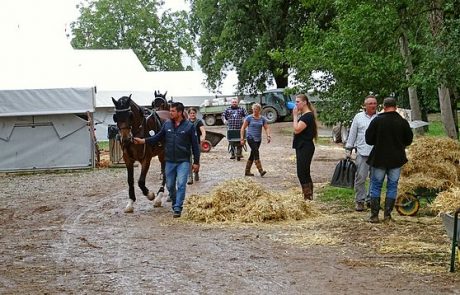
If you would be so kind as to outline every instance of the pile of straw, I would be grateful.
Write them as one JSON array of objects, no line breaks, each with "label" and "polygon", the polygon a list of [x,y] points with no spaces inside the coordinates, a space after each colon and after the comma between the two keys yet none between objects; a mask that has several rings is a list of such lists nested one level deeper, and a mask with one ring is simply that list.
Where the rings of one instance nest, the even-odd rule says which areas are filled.
[{"label": "pile of straw", "polygon": [[460,208],[460,188],[458,187],[453,187],[449,189],[438,194],[436,198],[432,204],[431,203],[431,208],[438,212],[449,213],[455,213],[453,212]]},{"label": "pile of straw", "polygon": [[309,203],[305,202],[300,194],[280,194],[267,191],[259,184],[253,180],[245,179],[234,179],[225,182],[217,187],[208,195],[192,195],[187,198],[185,204],[186,209],[183,216],[185,219],[207,223],[228,221],[249,223],[278,221],[287,220],[298,220],[305,219],[314,214]]},{"label": "pile of straw", "polygon": [[408,156],[409,162],[403,166],[401,177],[399,184],[399,196],[408,193],[413,193],[418,188],[426,188],[440,191],[444,191],[452,187],[460,186],[460,145],[458,141],[445,137],[420,137],[408,149]]}]

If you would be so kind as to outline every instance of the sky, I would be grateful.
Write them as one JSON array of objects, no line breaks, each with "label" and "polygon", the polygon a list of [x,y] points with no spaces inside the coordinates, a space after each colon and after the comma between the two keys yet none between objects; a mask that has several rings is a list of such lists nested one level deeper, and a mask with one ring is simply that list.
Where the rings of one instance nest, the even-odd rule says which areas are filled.
[{"label": "sky", "polygon": [[[79,12],[76,6],[82,1],[78,0],[0,0],[0,36],[2,36],[2,45],[0,49],[0,89],[6,85],[10,87],[21,87],[35,83],[37,87],[41,86],[40,81],[35,81],[37,76],[46,76],[46,80],[55,81],[60,79],[65,80],[60,74],[72,67],[72,50],[68,36],[69,31],[69,25],[78,18]],[[183,0],[165,0],[164,8],[174,10],[187,10],[189,5]]]},{"label": "sky", "polygon": [[[58,44],[63,40],[67,39],[65,36],[70,23],[78,18],[79,13],[76,6],[81,0],[0,0],[0,34],[4,40],[19,39],[25,38],[30,45],[34,41],[56,42]],[[188,4],[183,0],[165,0],[164,8],[173,10],[188,10]]]}]

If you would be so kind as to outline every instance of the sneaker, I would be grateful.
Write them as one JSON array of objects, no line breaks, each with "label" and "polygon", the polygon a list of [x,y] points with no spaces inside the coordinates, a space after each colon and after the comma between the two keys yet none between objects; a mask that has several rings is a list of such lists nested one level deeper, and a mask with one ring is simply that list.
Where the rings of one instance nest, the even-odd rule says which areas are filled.
[{"label": "sneaker", "polygon": [[364,203],[362,202],[356,202],[355,211],[361,212],[364,211]]},{"label": "sneaker", "polygon": [[181,213],[179,212],[174,212],[173,214],[173,218],[180,218],[181,217]]}]

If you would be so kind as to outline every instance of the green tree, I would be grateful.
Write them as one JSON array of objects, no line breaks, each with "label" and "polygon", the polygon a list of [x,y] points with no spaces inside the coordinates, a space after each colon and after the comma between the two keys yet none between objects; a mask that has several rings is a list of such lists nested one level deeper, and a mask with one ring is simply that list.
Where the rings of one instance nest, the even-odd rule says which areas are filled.
[{"label": "green tree", "polygon": [[193,40],[189,31],[189,19],[184,11],[174,12],[166,11],[159,17],[158,12],[163,2],[155,0],[88,0],[80,4],[80,17],[70,25],[74,36],[71,43],[74,48],[83,49],[123,49],[132,48],[146,69],[150,71],[159,70],[183,70],[181,59],[183,53],[194,56]]},{"label": "green tree", "polygon": [[208,86],[214,89],[218,87],[226,70],[236,70],[239,78],[238,88],[243,91],[254,92],[266,89],[266,83],[274,79],[277,87],[282,88],[287,87],[290,65],[283,56],[287,48],[298,48],[301,44],[301,29],[306,12],[300,1],[292,0],[266,0],[258,1],[236,0],[191,0],[193,28],[198,40],[198,45],[200,52],[199,64],[207,77]]},{"label": "green tree", "polygon": [[[397,28],[398,15],[396,10],[380,5],[375,1],[358,1],[338,0],[329,4],[333,6],[330,10],[335,12],[336,16],[327,27],[321,27],[313,21],[307,22],[303,29],[303,44],[300,50],[290,50],[287,56],[296,70],[298,81],[302,81],[307,87],[312,85],[324,90],[321,97],[326,98],[321,107],[326,110],[320,113],[320,118],[327,124],[333,124],[340,121],[349,121],[355,113],[359,110],[365,96],[372,93],[382,96],[404,92],[403,79],[404,67],[399,53]],[[312,81],[311,73],[315,71],[321,71],[326,75],[326,79]],[[313,10],[307,19],[313,20],[321,11]]]}]

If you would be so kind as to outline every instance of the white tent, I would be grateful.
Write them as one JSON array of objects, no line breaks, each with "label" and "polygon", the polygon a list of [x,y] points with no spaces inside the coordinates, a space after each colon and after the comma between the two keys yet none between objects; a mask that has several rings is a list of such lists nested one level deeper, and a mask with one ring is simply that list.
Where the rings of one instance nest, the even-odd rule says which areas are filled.
[{"label": "white tent", "polygon": [[177,71],[147,72],[135,54],[131,49],[121,50],[93,50],[74,50],[73,62],[79,73],[85,73],[86,78],[96,85],[96,108],[94,116],[96,127],[96,136],[98,140],[107,140],[108,126],[115,124],[113,120],[114,108],[112,97],[117,99],[123,96],[132,95],[132,99],[141,106],[150,107],[154,99],[154,92],[159,91],[164,94],[167,90],[167,98],[184,103],[187,106],[199,106],[205,99],[209,99],[221,94],[232,95],[236,90],[237,77],[235,72],[229,72],[219,93],[210,91],[203,85],[206,77],[201,71]]},{"label": "white tent", "polygon": [[94,111],[94,88],[56,88],[52,89],[36,89],[0,90],[0,171],[19,171],[26,170],[84,168],[90,168],[94,166],[94,146],[92,138],[91,129],[87,124],[86,113]]}]

